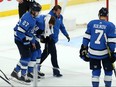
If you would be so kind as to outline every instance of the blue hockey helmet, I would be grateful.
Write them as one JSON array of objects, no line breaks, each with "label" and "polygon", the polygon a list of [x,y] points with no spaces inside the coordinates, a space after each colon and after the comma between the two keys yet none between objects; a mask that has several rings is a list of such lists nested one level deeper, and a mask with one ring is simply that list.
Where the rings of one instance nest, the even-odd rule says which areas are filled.
[{"label": "blue hockey helmet", "polygon": [[102,7],[99,11],[99,16],[108,16],[108,9],[104,7]]}]

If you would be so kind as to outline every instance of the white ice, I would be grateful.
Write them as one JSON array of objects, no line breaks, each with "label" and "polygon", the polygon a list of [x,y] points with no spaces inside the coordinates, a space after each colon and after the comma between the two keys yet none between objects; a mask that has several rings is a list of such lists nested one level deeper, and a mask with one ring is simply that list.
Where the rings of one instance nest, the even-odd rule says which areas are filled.
[{"label": "white ice", "polygon": [[[42,67],[41,71],[45,73],[46,75],[44,79],[40,79],[40,81],[38,81],[38,87],[43,86],[43,87],[48,86],[75,86],[82,87],[86,86],[91,87],[91,72],[89,69],[89,63],[87,63],[83,61],[79,58],[79,51],[82,39],[82,37],[85,31],[85,28],[78,28],[72,31],[69,31],[69,34],[71,38],[71,42],[67,42],[67,40],[61,33],[60,35],[60,39],[58,43],[57,44],[58,62],[60,67],[60,70],[64,77],[58,78],[53,77],[51,61],[49,56],[42,65]],[[10,77],[10,75],[14,68],[18,62],[20,57],[16,46],[14,42],[14,34],[13,29],[16,24],[18,20],[18,15],[14,16],[7,17],[1,18],[0,19],[0,69],[4,71],[7,76]],[[77,24],[86,23],[88,23],[90,20],[97,19],[98,10],[102,7],[105,6],[105,1],[100,1],[92,3],[86,4],[78,5],[67,7],[64,12],[64,18],[75,18]],[[110,21],[114,22],[116,25],[116,11],[115,13],[116,0],[110,0]],[[10,86],[0,78],[0,86],[4,87],[7,86],[11,87]],[[103,77],[104,77],[103,70],[100,79],[100,86],[104,86]],[[114,75],[113,76],[113,81],[112,85],[115,86],[116,86],[116,79]],[[23,85],[13,82],[13,83],[16,87],[19,86],[25,87],[25,85]],[[46,12],[41,12],[44,14],[48,12],[49,11],[44,11]],[[44,46],[42,43],[42,50]],[[33,83],[30,85],[33,86]],[[1,76],[1,72],[0,74]]]}]

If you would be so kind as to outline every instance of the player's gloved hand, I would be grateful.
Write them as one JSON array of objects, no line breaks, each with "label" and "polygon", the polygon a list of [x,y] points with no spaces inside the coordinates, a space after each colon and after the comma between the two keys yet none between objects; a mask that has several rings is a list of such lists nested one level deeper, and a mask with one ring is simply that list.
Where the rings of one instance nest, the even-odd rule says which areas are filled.
[{"label": "player's gloved hand", "polygon": [[90,59],[87,54],[88,52],[88,47],[85,47],[82,43],[80,51],[80,55],[81,59],[82,59],[87,62],[91,60]]},{"label": "player's gloved hand", "polygon": [[84,53],[84,56],[80,58],[87,62],[91,61],[90,60],[90,59],[87,54]]},{"label": "player's gloved hand", "polygon": [[30,41],[28,40],[25,39],[27,38],[23,38],[23,45],[30,45]]},{"label": "player's gloved hand", "polygon": [[69,35],[66,35],[66,37],[68,40],[69,43],[70,39]]},{"label": "player's gloved hand", "polygon": [[116,60],[115,53],[111,53],[111,55],[110,59],[111,63],[114,63]]},{"label": "player's gloved hand", "polygon": [[45,30],[38,29],[36,32],[37,35],[41,35],[44,31]]},{"label": "player's gloved hand", "polygon": [[80,57],[86,56],[84,55],[87,54],[88,52],[88,47],[87,47],[82,44],[81,46],[80,53]]}]

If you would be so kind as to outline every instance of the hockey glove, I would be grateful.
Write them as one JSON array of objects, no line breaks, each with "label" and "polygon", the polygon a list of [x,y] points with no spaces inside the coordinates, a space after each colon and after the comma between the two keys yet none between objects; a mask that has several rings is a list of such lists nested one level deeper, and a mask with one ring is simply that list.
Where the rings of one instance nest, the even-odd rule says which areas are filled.
[{"label": "hockey glove", "polygon": [[70,39],[69,35],[66,35],[66,37],[68,40],[69,43]]},{"label": "hockey glove", "polygon": [[90,61],[90,60],[87,54],[88,52],[88,47],[85,47],[82,43],[80,51],[80,56],[83,60],[87,62]]},{"label": "hockey glove", "polygon": [[82,59],[87,62],[91,61],[90,60],[90,59],[87,54],[84,53],[84,56],[80,59]]},{"label": "hockey glove", "polygon": [[45,31],[40,29],[38,30],[37,30],[36,34],[39,35],[40,35]]},{"label": "hockey glove", "polygon": [[116,60],[115,53],[111,53],[111,55],[110,59],[111,63],[114,63]]}]

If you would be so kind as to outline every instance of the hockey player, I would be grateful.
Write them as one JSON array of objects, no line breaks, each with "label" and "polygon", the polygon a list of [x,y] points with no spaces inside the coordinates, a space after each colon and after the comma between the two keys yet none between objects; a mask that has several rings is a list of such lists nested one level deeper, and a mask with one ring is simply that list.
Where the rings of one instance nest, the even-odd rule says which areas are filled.
[{"label": "hockey player", "polygon": [[57,52],[56,45],[55,45],[58,41],[58,37],[60,29],[61,31],[64,35],[65,35],[69,42],[70,40],[70,38],[67,32],[63,23],[63,16],[61,14],[61,10],[62,10],[61,6],[57,5],[53,7],[53,8],[49,13],[50,15],[55,17],[56,21],[55,20],[55,24],[53,28],[53,34],[49,37],[51,37],[51,41],[49,41],[46,45],[45,43],[45,47],[41,56],[41,59],[40,64],[42,64],[42,62],[46,59],[49,54],[51,55],[51,61],[54,68],[53,69],[53,76],[57,77],[61,77],[63,75],[59,73],[61,72],[57,69],[59,69],[57,58]]},{"label": "hockey player", "polygon": [[[27,76],[31,79],[33,79],[33,73],[34,65],[37,64],[39,65],[41,56],[41,48],[39,40],[40,42],[40,35],[43,33],[44,29],[44,23],[43,25],[44,21],[44,17],[46,16],[40,15],[36,18],[36,24],[33,30],[34,30],[33,33],[34,33],[34,37],[35,41],[36,49],[33,49],[32,47],[32,54],[31,61],[29,63],[28,67],[28,71]],[[40,76],[44,76],[44,74],[43,73],[38,73],[38,78],[39,80]],[[38,71],[39,72],[39,68]]]},{"label": "hockey player", "polygon": [[[40,63],[41,53],[41,49],[39,41],[39,35],[36,34],[36,32],[37,32],[39,28],[36,26],[35,26],[33,30],[35,30],[33,32],[34,36],[33,37],[34,39],[32,43],[35,43],[35,47],[34,48],[31,44],[31,59],[28,65],[28,70],[27,75],[30,80],[34,79],[33,78],[34,71],[33,73],[34,67],[35,65]],[[40,78],[39,75],[38,78]]]},{"label": "hockey player", "polygon": [[[12,73],[11,72],[11,77],[13,77],[18,80],[23,81],[28,83],[31,82],[30,80],[26,78],[26,73],[29,61],[30,61],[31,55],[30,45],[31,45],[35,48],[35,44],[33,43],[31,44],[32,40],[33,41],[33,37],[32,30],[34,27],[36,23],[35,17],[38,16],[38,15],[41,10],[41,5],[39,3],[35,2],[31,5],[33,6],[31,7],[29,12],[25,13],[18,23],[14,29],[15,33],[15,42],[18,48],[21,58],[19,62],[15,68],[14,69]],[[21,70],[21,77],[18,76],[18,74]]]},{"label": "hockey player", "polygon": [[37,20],[36,24],[37,26],[35,28],[35,36],[36,48],[37,46],[36,50],[34,50],[32,57],[32,59],[29,64],[28,66],[29,68],[28,67],[28,72],[27,76],[32,79],[33,77],[33,68],[35,63],[34,63],[35,61],[38,65],[38,79],[44,76],[45,74],[41,72],[40,71],[40,66],[41,52],[39,41],[40,35],[44,32],[45,37],[43,38],[47,38],[46,41],[52,33],[51,34],[52,29],[49,28],[53,28],[53,26],[55,23],[55,18],[53,16],[49,15],[40,15],[35,19]]},{"label": "hockey player", "polygon": [[[104,72],[105,74],[104,79],[105,87],[111,87],[112,79],[112,75],[113,71],[112,73],[113,68],[112,63],[116,62],[115,61],[115,53],[114,55],[115,45],[116,41],[113,39],[116,39],[115,26],[113,23],[107,21],[108,12],[107,8],[102,7],[99,11],[99,15],[98,13],[99,19],[97,20],[93,20],[88,23],[86,33],[85,31],[85,36],[83,38],[83,43],[80,50],[80,57],[84,59],[86,61],[90,61],[90,68],[92,71],[92,83],[93,87],[99,87],[99,80],[101,72],[101,63],[103,66]],[[110,49],[111,53],[111,58],[109,58],[107,46],[106,48],[106,39],[108,39],[108,45]],[[105,34],[106,36],[108,38],[105,38]]]}]

